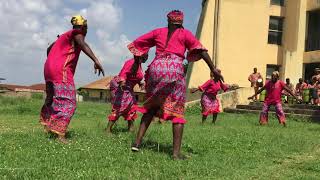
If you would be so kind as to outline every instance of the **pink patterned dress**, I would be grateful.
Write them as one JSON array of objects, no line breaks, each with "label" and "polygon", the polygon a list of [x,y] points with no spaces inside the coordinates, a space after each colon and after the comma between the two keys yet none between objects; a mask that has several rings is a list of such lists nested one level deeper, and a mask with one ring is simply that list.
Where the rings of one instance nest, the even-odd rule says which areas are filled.
[{"label": "pink patterned dress", "polygon": [[201,86],[199,86],[199,90],[203,92],[201,99],[202,113],[202,115],[207,116],[211,114],[216,114],[220,112],[220,110],[219,99],[217,99],[217,95],[220,90],[226,91],[229,89],[228,85],[224,84],[220,81],[217,81],[217,82],[212,79],[209,80]]},{"label": "pink patterned dress", "polygon": [[281,93],[284,89],[285,85],[286,86],[284,82],[280,80],[276,81],[278,82],[273,83],[272,81],[268,81],[265,86],[266,92],[266,97],[264,102],[262,111],[260,115],[260,124],[267,124],[268,122],[268,113],[271,105],[274,105],[276,110],[276,113],[279,123],[282,124],[286,122],[285,115],[282,107],[281,100]]},{"label": "pink patterned dress", "polygon": [[[129,121],[134,120],[137,118],[136,109],[137,111],[137,101],[134,95],[134,86],[139,83],[140,83],[144,76],[141,65],[139,67],[135,76],[131,72],[131,68],[134,63],[134,59],[128,59],[123,66],[119,75],[113,78],[110,83],[110,88],[112,100],[111,99],[112,108],[112,112],[108,117],[109,121],[114,121],[118,120],[120,116],[123,116],[125,120]],[[120,81],[125,82],[125,86],[122,90],[119,86]]]},{"label": "pink patterned dress", "polygon": [[47,127],[50,131],[60,135],[65,135],[69,124],[74,113],[76,108],[76,90],[73,78],[79,57],[81,49],[75,45],[75,43],[73,39],[75,35],[82,33],[80,30],[72,30],[68,31],[60,36],[52,47],[49,54],[44,67],[44,76],[46,83],[46,91],[47,97],[45,102],[41,110],[40,121],[41,124]]},{"label": "pink patterned dress", "polygon": [[187,60],[191,61],[195,61],[201,58],[199,50],[206,50],[190,31],[180,28],[175,30],[167,44],[166,45],[168,31],[168,27],[155,29],[148,33],[143,35],[127,46],[129,49],[135,56],[140,56],[146,53],[151,47],[156,46],[156,56],[149,66],[145,74],[146,88],[146,96],[147,100],[145,102],[141,112],[146,113],[150,110],[158,110],[159,117],[166,120],[170,120],[174,123],[185,123],[186,121],[184,117],[184,108],[186,97],[186,81],[184,75],[184,70],[183,61],[185,58],[184,53],[188,50]]}]

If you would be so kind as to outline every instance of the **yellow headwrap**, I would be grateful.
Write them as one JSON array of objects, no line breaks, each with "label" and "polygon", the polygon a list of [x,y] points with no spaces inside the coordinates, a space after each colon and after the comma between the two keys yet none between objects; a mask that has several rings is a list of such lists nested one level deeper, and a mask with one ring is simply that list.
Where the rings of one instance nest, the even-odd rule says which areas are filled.
[{"label": "yellow headwrap", "polygon": [[71,24],[74,26],[80,26],[87,25],[87,20],[85,19],[80,15],[76,15],[72,17],[71,20]]}]

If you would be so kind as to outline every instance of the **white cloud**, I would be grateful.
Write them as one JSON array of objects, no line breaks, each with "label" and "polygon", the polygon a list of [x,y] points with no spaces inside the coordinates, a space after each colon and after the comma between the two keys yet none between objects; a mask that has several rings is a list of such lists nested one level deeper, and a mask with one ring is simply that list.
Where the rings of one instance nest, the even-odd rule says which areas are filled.
[{"label": "white cloud", "polygon": [[[89,32],[86,39],[98,58],[102,60],[107,74],[117,74],[125,58],[130,56],[126,46],[129,41],[126,35],[117,33],[122,17],[122,9],[115,4],[115,0],[70,0],[66,3],[61,0],[2,0],[0,3],[0,21],[2,25],[0,33],[0,52],[2,55],[0,59],[0,77],[6,78],[8,83],[20,83],[27,84],[43,82],[43,67],[46,57],[46,49],[49,43],[53,42],[58,34],[60,34],[71,28],[70,19],[72,15],[79,13],[88,18]],[[83,54],[79,61],[76,76],[76,82],[85,83],[92,80],[97,77],[92,74],[92,62],[87,59],[90,59]]]}]

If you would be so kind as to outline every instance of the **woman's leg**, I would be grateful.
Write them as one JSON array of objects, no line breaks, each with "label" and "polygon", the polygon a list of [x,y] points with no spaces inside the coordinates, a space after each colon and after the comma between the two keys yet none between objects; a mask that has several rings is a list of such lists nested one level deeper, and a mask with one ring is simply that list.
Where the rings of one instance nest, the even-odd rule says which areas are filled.
[{"label": "woman's leg", "polygon": [[[156,114],[157,110],[153,109],[154,110],[149,110],[148,112],[144,114],[141,120],[140,126],[138,131],[136,139],[132,149],[134,151],[138,151],[138,149],[141,144],[143,138],[153,118]],[[133,148],[138,148],[136,149]]]},{"label": "woman's leg", "polygon": [[110,121],[109,119],[108,124],[106,130],[106,132],[111,134],[112,132],[112,128],[114,125],[116,121],[117,120],[115,120]]},{"label": "woman's leg", "polygon": [[134,121],[133,120],[129,120],[128,123],[128,131],[130,132],[134,132]]},{"label": "woman's leg", "polygon": [[183,158],[185,157],[181,156],[180,152],[182,139],[183,134],[184,124],[173,124],[173,159],[185,159]]},{"label": "woman's leg", "polygon": [[48,124],[48,122],[51,116],[51,111],[52,107],[51,106],[53,101],[54,91],[52,82],[46,82],[46,98],[43,106],[42,107],[40,114],[40,122],[44,127],[44,132],[47,133],[49,132],[49,130],[47,126]]},{"label": "woman's leg", "polygon": [[54,94],[52,106],[52,112],[50,120],[48,122],[48,127],[52,133],[59,135],[58,136],[58,140],[63,143],[67,143],[67,141],[65,135],[66,135],[68,126],[76,109],[76,90],[74,85],[73,82],[69,83],[65,83],[55,83],[53,84]]},{"label": "woman's leg", "polygon": [[[258,86],[254,86],[254,90],[255,94],[258,92],[259,88]],[[255,95],[254,97],[254,101],[257,101],[258,99],[258,95]]]},{"label": "woman's leg", "polygon": [[204,123],[206,121],[207,117],[208,116],[204,115],[202,117],[202,123]]},{"label": "woman's leg", "polygon": [[263,105],[262,113],[261,111],[260,118],[260,122],[259,120],[260,125],[266,125],[268,122],[268,112],[270,107],[271,106],[265,103]]},{"label": "woman's leg", "polygon": [[212,123],[215,124],[215,121],[216,123],[218,113],[214,113],[213,115],[213,119]]},{"label": "woman's leg", "polygon": [[283,110],[282,105],[281,103],[277,103],[275,106],[276,113],[279,123],[283,125],[284,127],[286,126],[286,122],[285,115]]}]

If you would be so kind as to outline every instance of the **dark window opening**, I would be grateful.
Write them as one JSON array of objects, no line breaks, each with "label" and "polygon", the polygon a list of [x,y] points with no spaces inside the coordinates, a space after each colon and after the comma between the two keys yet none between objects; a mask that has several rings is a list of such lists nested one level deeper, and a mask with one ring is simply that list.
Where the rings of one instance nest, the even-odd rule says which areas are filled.
[{"label": "dark window opening", "polygon": [[280,71],[280,66],[279,65],[275,65],[267,64],[266,75],[266,79],[269,79],[270,81],[272,73],[275,71]]},{"label": "dark window opening", "polygon": [[284,6],[284,0],[271,0],[270,3],[272,5]]},{"label": "dark window opening", "polygon": [[282,17],[270,16],[269,23],[268,41],[269,44],[274,44],[281,45],[282,43],[283,25],[283,19]]},{"label": "dark window opening", "polygon": [[320,28],[319,24],[320,20],[320,12],[319,10],[317,11],[311,11],[307,13],[307,23],[306,38],[305,47],[305,51],[311,51],[320,50]]},{"label": "dark window opening", "polygon": [[100,92],[100,100],[104,99],[103,98],[103,92]]}]

